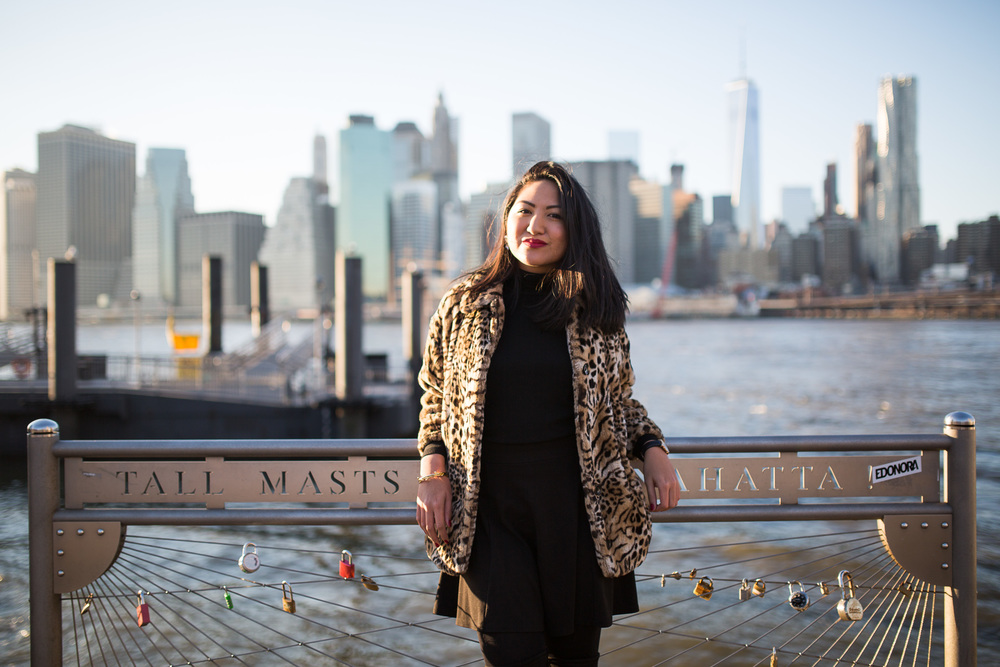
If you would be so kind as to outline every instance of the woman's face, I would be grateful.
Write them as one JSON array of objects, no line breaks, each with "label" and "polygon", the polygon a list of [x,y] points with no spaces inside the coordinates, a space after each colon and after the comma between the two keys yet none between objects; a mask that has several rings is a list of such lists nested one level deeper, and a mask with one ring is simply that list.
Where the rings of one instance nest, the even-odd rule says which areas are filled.
[{"label": "woman's face", "polygon": [[532,273],[546,273],[558,266],[567,250],[567,242],[564,213],[560,205],[558,188],[549,180],[538,180],[527,184],[522,188],[508,214],[505,227],[508,248],[522,269]]}]

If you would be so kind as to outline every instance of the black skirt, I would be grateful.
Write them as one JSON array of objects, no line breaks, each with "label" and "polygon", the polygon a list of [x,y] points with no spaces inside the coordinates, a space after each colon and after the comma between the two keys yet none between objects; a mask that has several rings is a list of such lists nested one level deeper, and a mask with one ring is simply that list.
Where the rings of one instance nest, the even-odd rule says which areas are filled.
[{"label": "black skirt", "polygon": [[440,576],[434,613],[455,617],[458,625],[486,632],[546,632],[556,637],[571,634],[577,625],[606,627],[612,624],[612,615],[638,611],[634,574],[608,579],[600,571],[584,505],[575,437],[539,443],[515,444],[484,442],[482,452],[480,499],[469,570],[459,577],[444,574]]}]

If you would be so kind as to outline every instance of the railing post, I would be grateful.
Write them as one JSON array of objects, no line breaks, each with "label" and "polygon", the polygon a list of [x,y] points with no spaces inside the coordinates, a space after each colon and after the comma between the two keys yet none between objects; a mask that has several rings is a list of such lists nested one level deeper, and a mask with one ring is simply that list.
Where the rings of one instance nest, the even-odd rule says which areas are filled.
[{"label": "railing post", "polygon": [[966,412],[953,412],[946,416],[944,433],[956,440],[947,453],[945,476],[946,490],[944,499],[952,508],[953,567],[951,588],[945,588],[945,667],[974,667],[977,662],[977,613],[976,450],[975,418]]},{"label": "railing post", "polygon": [[31,665],[62,666],[62,633],[61,596],[54,593],[53,550],[53,517],[60,504],[60,464],[51,451],[59,439],[59,425],[50,419],[34,420],[28,427],[27,446],[29,522],[29,582],[30,599]]}]

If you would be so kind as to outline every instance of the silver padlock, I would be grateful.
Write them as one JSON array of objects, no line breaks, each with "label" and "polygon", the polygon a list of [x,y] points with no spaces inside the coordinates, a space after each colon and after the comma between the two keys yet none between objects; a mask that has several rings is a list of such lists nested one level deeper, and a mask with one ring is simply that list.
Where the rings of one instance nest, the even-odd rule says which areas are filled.
[{"label": "silver padlock", "polygon": [[258,570],[260,566],[260,559],[254,543],[246,543],[243,547],[242,554],[238,561],[239,568],[246,573],[252,573]]},{"label": "silver padlock", "polygon": [[747,579],[743,579],[739,591],[739,599],[741,602],[751,599],[752,593],[750,585]]},{"label": "silver padlock", "polygon": [[839,573],[838,579],[841,589],[842,599],[838,602],[837,609],[838,614],[841,620],[849,621],[853,622],[862,620],[863,616],[863,607],[859,600],[855,597],[855,591],[852,577],[849,571],[844,570]]},{"label": "silver padlock", "polygon": [[[789,592],[788,602],[793,609],[800,612],[806,610],[810,605],[810,601],[802,585],[799,581],[793,581],[788,584]],[[793,590],[792,585],[798,585],[799,590]]]}]

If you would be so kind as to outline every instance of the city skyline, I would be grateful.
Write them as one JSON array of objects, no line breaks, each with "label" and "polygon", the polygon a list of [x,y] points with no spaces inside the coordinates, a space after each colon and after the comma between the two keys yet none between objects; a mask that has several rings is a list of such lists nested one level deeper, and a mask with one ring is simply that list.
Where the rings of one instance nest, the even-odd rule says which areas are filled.
[{"label": "city skyline", "polygon": [[[463,198],[510,176],[510,115],[529,110],[551,122],[553,158],[566,162],[606,159],[609,132],[638,132],[641,175],[667,184],[670,163],[684,163],[686,188],[706,199],[729,192],[726,85],[745,74],[759,89],[762,220],[780,217],[782,187],[807,186],[819,202],[827,163],[835,161],[841,174],[838,198],[853,215],[853,140],[857,123],[876,123],[878,82],[885,76],[911,75],[920,81],[918,141],[923,223],[940,225],[942,238],[953,238],[958,222],[983,220],[1000,207],[991,189],[1000,172],[992,156],[1000,146],[1000,130],[988,115],[1000,88],[991,34],[1000,23],[1000,9],[988,3],[847,3],[821,8],[774,1],[752,6],[720,1],[695,7],[626,1],[610,17],[594,3],[509,3],[502,12],[444,2],[418,8],[399,3],[381,9],[292,1],[277,18],[259,4],[197,6],[183,2],[153,11],[141,24],[129,19],[123,3],[107,2],[102,13],[64,2],[9,7],[0,30],[0,48],[13,66],[4,87],[17,92],[8,99],[0,129],[0,168],[37,171],[37,135],[70,123],[97,127],[107,136],[134,142],[141,157],[152,147],[183,148],[187,153],[193,192],[200,210],[242,210],[261,214],[272,225],[289,178],[311,173],[311,141],[318,131],[331,140],[330,154],[337,154],[336,138],[351,114],[370,114],[382,130],[413,120],[427,136],[433,132],[433,103],[442,93],[459,127],[459,187]],[[558,51],[551,72],[529,65],[528,49]],[[894,36],[895,45],[878,40],[881,34]]]}]

